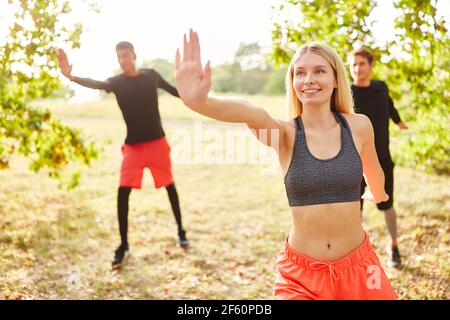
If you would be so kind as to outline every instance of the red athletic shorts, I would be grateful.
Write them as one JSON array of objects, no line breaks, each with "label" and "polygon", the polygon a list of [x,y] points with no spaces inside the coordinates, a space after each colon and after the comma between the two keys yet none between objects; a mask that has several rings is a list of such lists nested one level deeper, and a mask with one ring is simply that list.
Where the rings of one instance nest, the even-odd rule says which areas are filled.
[{"label": "red athletic shorts", "polygon": [[123,157],[121,166],[120,179],[120,186],[130,187],[140,189],[142,185],[142,181],[144,168],[149,168],[153,176],[155,188],[165,187],[173,183],[170,154],[170,148],[165,137],[162,138],[142,143],[132,144],[126,144],[122,145],[122,153]]},{"label": "red athletic shorts", "polygon": [[276,299],[291,300],[333,299],[346,300],[366,299],[385,300],[396,299],[396,295],[370,243],[367,233],[365,239],[360,246],[345,256],[335,261],[329,262],[319,261],[303,255],[293,249],[289,244],[287,237],[284,246],[277,257],[277,264],[279,271],[274,288]]}]

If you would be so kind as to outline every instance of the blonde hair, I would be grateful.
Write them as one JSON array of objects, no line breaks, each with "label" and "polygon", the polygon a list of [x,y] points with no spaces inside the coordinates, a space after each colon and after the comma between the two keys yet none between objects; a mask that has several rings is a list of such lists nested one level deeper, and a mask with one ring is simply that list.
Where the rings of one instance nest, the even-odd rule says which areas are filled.
[{"label": "blonde hair", "polygon": [[331,97],[331,110],[343,113],[354,113],[354,106],[349,79],[343,61],[335,51],[331,47],[324,43],[315,41],[301,46],[295,53],[289,65],[285,80],[288,112],[288,120],[295,118],[302,114],[303,110],[302,104],[297,96],[293,86],[294,74],[294,65],[298,60],[299,58],[307,53],[314,53],[324,58],[332,67],[335,78],[337,82],[337,86],[334,90]]}]

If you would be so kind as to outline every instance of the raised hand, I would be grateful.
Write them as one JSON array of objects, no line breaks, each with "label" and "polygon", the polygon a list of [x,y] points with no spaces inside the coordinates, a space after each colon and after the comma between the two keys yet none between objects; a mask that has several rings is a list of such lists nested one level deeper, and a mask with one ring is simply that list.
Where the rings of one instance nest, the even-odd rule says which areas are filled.
[{"label": "raised hand", "polygon": [[208,61],[203,70],[201,62],[200,46],[198,34],[191,29],[189,33],[189,41],[184,34],[183,56],[181,58],[179,50],[177,48],[175,63],[176,67],[175,78],[176,87],[183,102],[188,106],[192,107],[205,105],[211,85],[211,73],[210,62]]},{"label": "raised hand", "polygon": [[73,78],[71,74],[72,70],[72,65],[70,65],[66,54],[63,49],[59,48],[57,51],[57,56],[60,70],[64,76],[71,80]]}]

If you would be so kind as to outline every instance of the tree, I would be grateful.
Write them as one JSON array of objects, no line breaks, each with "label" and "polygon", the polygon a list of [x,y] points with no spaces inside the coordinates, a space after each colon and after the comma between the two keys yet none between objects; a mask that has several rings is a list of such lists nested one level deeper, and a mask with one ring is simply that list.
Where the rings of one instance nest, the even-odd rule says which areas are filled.
[{"label": "tree", "polygon": [[[387,81],[391,94],[405,117],[411,122],[412,133],[408,139],[401,143],[399,149],[394,151],[394,155],[400,163],[416,167],[426,171],[449,174],[450,135],[448,134],[450,95],[450,79],[449,75],[450,59],[448,52],[450,41],[445,18],[437,16],[437,1],[429,0],[394,0],[394,6],[401,12],[395,20],[395,41],[377,44],[371,31],[370,14],[377,4],[374,0],[286,0],[276,10],[279,16],[275,20],[272,35],[273,49],[271,57],[278,64],[288,63],[294,51],[301,44],[314,40],[323,40],[336,49],[343,59],[354,48],[363,45],[371,48],[380,63],[376,64],[375,74],[380,78]],[[279,19],[287,7],[298,9],[298,21]]]},{"label": "tree", "polygon": [[[325,42],[337,50],[341,56],[345,56],[345,53],[352,49],[354,43],[363,44],[369,46],[373,46],[373,41],[368,18],[375,5],[375,0],[311,0],[307,1],[299,0],[286,0],[274,10],[277,14],[274,18],[274,28],[272,32],[272,41],[273,51],[271,56],[276,64],[284,64],[289,62],[294,52],[301,44],[315,40],[320,40]],[[294,9],[299,13],[297,21],[291,21],[284,18],[285,10]]]},{"label": "tree", "polygon": [[2,22],[2,27],[8,27],[9,35],[0,46],[0,168],[7,168],[13,154],[18,153],[27,157],[30,161],[30,169],[36,172],[45,169],[51,177],[61,179],[69,174],[71,179],[66,185],[73,188],[78,182],[80,173],[76,171],[68,174],[66,169],[69,163],[77,162],[89,165],[98,155],[98,149],[93,142],[86,141],[80,130],[65,126],[46,109],[42,109],[32,106],[34,100],[49,97],[60,87],[60,82],[57,76],[57,67],[55,46],[59,43],[64,42],[74,48],[79,47],[79,38],[82,31],[82,24],[67,26],[61,22],[63,18],[69,15],[71,9],[68,1],[48,0],[8,0],[8,10],[15,22],[8,26]]},{"label": "tree", "polygon": [[226,63],[214,68],[213,77],[213,90],[217,92],[232,92],[248,94],[259,94],[264,93],[265,86],[268,78],[272,70],[265,62],[265,57],[258,43],[240,43],[239,47],[235,53],[234,61],[231,63]]},{"label": "tree", "polygon": [[285,85],[285,79],[287,71],[287,66],[280,68],[271,71],[268,78],[264,88],[264,93],[268,95],[278,95],[283,94],[286,92]]},{"label": "tree", "polygon": [[240,65],[242,70],[255,69],[260,69],[264,70],[267,67],[264,62],[265,58],[260,46],[256,41],[251,43],[240,43],[238,48],[235,53],[234,62]]},{"label": "tree", "polygon": [[212,90],[216,92],[221,92],[225,93],[230,92],[241,92],[237,79],[241,76],[242,72],[239,64],[235,63],[225,63],[214,68],[212,75],[213,79],[212,84]]},{"label": "tree", "polygon": [[[389,83],[393,85],[394,95],[404,103],[406,115],[415,121],[415,134],[403,143],[397,153],[398,161],[411,164],[423,170],[432,170],[438,173],[450,174],[450,137],[449,133],[450,115],[450,57],[448,53],[450,46],[450,39],[446,25],[450,18],[437,17],[437,1],[423,0],[419,1],[405,0],[397,0],[393,5],[404,13],[395,19],[396,35],[396,40],[387,44],[381,55],[388,61],[385,68]],[[403,58],[396,58],[391,52],[402,51]]]}]

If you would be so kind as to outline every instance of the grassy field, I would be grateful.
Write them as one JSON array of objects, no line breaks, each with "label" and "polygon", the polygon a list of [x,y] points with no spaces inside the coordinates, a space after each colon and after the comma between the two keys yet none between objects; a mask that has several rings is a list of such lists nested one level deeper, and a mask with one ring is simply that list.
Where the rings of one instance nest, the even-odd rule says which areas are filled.
[{"label": "grassy field", "polygon": [[[26,159],[15,158],[9,170],[0,172],[0,299],[273,299],[272,286],[275,274],[275,257],[290,227],[291,220],[281,173],[262,174],[263,164],[183,164],[174,158],[174,175],[180,197],[184,222],[192,245],[186,252],[177,246],[175,224],[165,190],[154,190],[150,173],[145,172],[143,189],[132,193],[130,207],[129,238],[132,254],[125,267],[118,271],[111,271],[110,262],[119,240],[116,218],[116,195],[121,157],[120,148],[126,131],[115,101],[108,100],[97,103],[74,105],[52,102],[50,108],[67,123],[83,129],[86,134],[104,145],[104,154],[89,168],[84,168],[80,187],[70,191],[56,188],[58,184],[44,173],[34,174],[28,171]],[[371,204],[365,206],[365,226],[400,299],[448,299],[450,290],[450,223],[450,191],[448,178],[425,174],[409,168],[396,167],[396,205],[399,218],[399,243],[405,266],[402,270],[389,269],[385,249],[389,243],[383,215]],[[176,133],[183,129],[190,134],[195,128],[195,121],[204,119],[182,106],[178,100],[164,95],[159,101],[165,129],[173,151],[177,144]],[[273,116],[284,118],[284,97],[247,97],[253,103],[266,107]],[[225,125],[208,119],[202,126],[218,131],[242,129],[242,125]],[[205,145],[213,143],[205,138]]]}]

